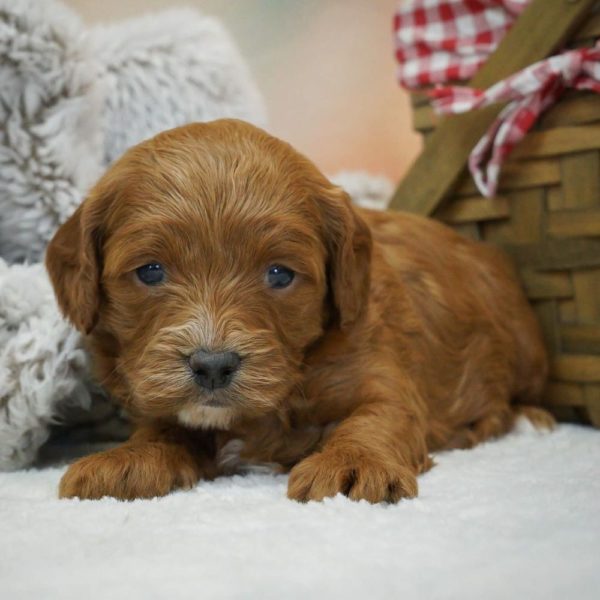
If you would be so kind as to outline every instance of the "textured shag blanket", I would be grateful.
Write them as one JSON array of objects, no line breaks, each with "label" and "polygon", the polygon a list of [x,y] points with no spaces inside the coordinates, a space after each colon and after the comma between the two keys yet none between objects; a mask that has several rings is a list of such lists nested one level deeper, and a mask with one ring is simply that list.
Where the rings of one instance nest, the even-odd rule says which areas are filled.
[{"label": "textured shag blanket", "polygon": [[98,501],[56,500],[56,490],[63,466],[0,474],[0,596],[9,599],[113,600],[190,599],[394,599],[459,599],[596,600],[600,586],[600,431],[564,424],[551,434],[538,434],[523,424],[521,431],[471,450],[438,454],[436,467],[419,478],[420,497],[393,505],[356,504],[343,497],[302,505],[285,499],[286,477],[263,474],[224,478],[160,499],[123,503],[109,498]]}]

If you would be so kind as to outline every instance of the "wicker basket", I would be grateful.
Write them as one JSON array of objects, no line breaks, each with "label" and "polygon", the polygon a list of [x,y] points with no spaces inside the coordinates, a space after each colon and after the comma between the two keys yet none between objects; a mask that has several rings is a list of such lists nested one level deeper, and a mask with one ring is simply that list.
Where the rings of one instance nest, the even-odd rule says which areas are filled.
[{"label": "wicker basket", "polygon": [[[438,120],[423,95],[414,95],[414,127],[426,136],[425,150],[397,191],[392,204],[395,208],[428,214],[445,222],[469,237],[498,244],[512,256],[520,273],[525,289],[542,326],[552,365],[546,403],[559,419],[600,425],[600,94],[569,92],[541,118],[534,131],[529,133],[504,165],[497,197],[490,199],[480,196],[465,168],[467,154],[499,109]],[[535,0],[521,16],[489,62],[495,64],[478,79],[491,83],[504,77],[493,70],[528,30],[521,20],[543,21],[540,11],[569,10],[570,23],[562,22],[562,30],[547,33],[555,36],[553,46],[558,47],[567,36],[570,46],[592,45],[600,35],[600,14],[597,3],[580,0],[578,5],[564,0]],[[461,154],[462,165],[456,162],[456,176],[446,173],[446,163],[455,151]],[[437,171],[444,183],[418,184],[426,168],[435,180]],[[463,146],[455,149],[452,135]]]}]

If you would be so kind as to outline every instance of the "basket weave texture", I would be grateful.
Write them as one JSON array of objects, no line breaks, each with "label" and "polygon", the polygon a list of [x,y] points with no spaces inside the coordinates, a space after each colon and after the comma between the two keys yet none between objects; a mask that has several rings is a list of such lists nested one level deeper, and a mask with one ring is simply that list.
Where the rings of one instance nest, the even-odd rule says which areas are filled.
[{"label": "basket weave texture", "polygon": [[[539,318],[551,360],[551,376],[545,401],[548,408],[561,420],[590,423],[600,428],[600,95],[580,92],[567,92],[555,106],[548,110],[504,164],[497,196],[491,199],[481,197],[468,173],[464,173],[450,196],[431,214],[468,237],[493,243],[505,249],[514,260],[531,303]],[[438,120],[423,94],[413,94],[414,127],[426,137],[435,129]],[[600,36],[600,13],[595,11],[572,39],[571,47],[591,46]]]}]

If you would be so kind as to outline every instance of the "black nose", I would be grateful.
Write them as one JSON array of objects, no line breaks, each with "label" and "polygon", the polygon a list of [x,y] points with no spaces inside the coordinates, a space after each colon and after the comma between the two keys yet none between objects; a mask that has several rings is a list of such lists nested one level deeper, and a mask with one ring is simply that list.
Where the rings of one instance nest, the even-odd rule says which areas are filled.
[{"label": "black nose", "polygon": [[234,352],[216,352],[216,353],[199,350],[190,356],[189,360],[189,364],[195,375],[195,379],[198,384],[205,389],[212,390],[228,386],[232,379],[240,364],[241,360],[238,354]]}]

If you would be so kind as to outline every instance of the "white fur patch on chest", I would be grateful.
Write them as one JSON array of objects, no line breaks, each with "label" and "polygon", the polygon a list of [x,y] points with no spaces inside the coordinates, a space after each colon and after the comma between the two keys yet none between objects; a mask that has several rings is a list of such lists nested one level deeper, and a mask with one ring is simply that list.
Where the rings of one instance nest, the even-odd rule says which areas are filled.
[{"label": "white fur patch on chest", "polygon": [[196,404],[189,404],[178,412],[178,419],[181,424],[190,427],[206,429],[220,429],[225,430],[229,429],[236,416],[235,410],[227,407],[216,407],[204,406]]}]

